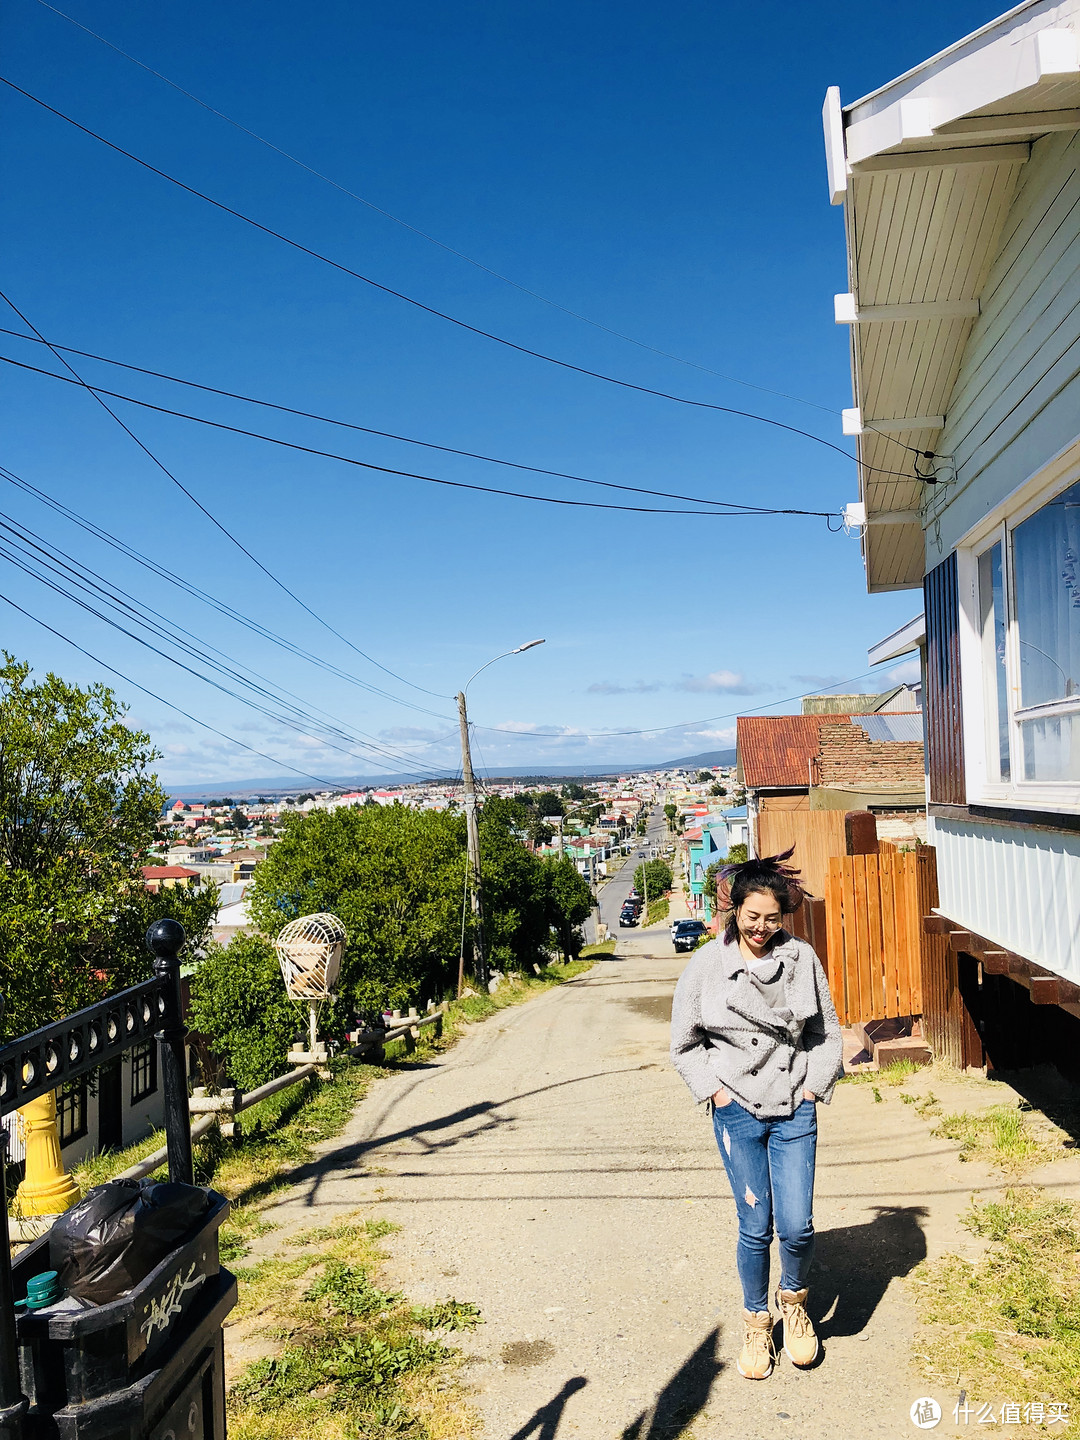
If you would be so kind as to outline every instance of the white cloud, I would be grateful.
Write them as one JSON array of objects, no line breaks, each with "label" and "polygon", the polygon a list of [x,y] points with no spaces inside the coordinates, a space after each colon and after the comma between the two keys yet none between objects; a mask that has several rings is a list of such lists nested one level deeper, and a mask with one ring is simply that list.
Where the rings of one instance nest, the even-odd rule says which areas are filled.
[{"label": "white cloud", "polygon": [[686,675],[671,688],[692,693],[722,693],[738,695],[746,695],[758,693],[773,688],[769,684],[747,682],[741,674],[727,670],[719,670],[699,677]]},{"label": "white cloud", "polygon": [[624,683],[609,681],[594,682],[587,687],[587,693],[610,695],[657,693],[662,687],[660,682],[648,682],[640,680],[634,682]]},{"label": "white cloud", "polygon": [[888,672],[885,678],[890,685],[911,684],[921,679],[921,666],[918,658],[913,658],[902,662]]}]

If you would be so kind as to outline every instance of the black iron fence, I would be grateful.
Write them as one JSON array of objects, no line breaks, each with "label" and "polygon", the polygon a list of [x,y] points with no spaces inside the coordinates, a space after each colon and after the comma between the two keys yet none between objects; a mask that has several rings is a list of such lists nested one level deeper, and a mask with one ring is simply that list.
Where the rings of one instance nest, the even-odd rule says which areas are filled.
[{"label": "black iron fence", "polygon": [[[182,925],[166,918],[155,923],[147,933],[147,944],[154,957],[152,978],[0,1047],[0,1118],[65,1083],[85,1075],[153,1036],[157,1041],[163,1089],[169,1180],[191,1184],[193,1179],[185,1055],[185,1030],[181,1007],[179,954],[186,938]],[[0,1440],[21,1440],[28,1402],[20,1389],[4,1157],[0,1152]],[[6,1130],[0,1125],[0,1146],[5,1146]]]}]

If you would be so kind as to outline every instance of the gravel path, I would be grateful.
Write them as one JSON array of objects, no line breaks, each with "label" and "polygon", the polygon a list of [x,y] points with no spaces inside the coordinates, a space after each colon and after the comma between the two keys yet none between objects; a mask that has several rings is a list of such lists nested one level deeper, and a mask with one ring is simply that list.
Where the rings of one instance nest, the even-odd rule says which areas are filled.
[{"label": "gravel path", "polygon": [[957,1163],[953,1145],[928,1138],[928,1126],[892,1095],[879,1105],[867,1085],[840,1085],[832,1106],[821,1109],[816,1214],[819,1242],[810,1306],[822,1336],[823,1360],[804,1373],[783,1359],[769,1381],[748,1383],[734,1368],[741,1304],[734,1266],[736,1216],[709,1125],[666,1058],[671,995],[687,957],[673,955],[665,927],[620,939],[620,951],[574,981],[472,1028],[445,1055],[380,1082],[272,1215],[285,1226],[325,1221],[361,1206],[404,1227],[389,1240],[388,1280],[418,1301],[452,1296],[479,1304],[487,1323],[456,1341],[465,1349],[487,1440],[667,1440],[668,1436],[823,1439],[914,1434],[907,1409],[926,1389],[907,1364],[915,1312],[900,1279],[927,1253],[975,1252],[955,1219],[974,1190],[998,1188],[985,1171]]}]

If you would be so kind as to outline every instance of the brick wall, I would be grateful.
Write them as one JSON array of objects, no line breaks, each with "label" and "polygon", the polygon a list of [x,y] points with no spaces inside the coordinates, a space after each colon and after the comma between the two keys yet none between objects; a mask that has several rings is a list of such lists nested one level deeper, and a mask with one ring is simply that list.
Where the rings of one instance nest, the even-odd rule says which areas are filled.
[{"label": "brick wall", "polygon": [[890,784],[894,785],[909,784],[914,788],[922,787],[924,779],[924,763],[923,746],[919,741],[871,741],[863,729],[848,722],[822,725],[819,732],[819,750],[815,767],[815,783],[824,786],[843,784]]}]

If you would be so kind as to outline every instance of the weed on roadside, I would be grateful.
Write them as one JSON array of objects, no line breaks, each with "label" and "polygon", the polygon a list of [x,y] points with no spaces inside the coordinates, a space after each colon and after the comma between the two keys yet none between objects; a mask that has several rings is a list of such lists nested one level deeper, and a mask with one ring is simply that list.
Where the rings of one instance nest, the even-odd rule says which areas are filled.
[{"label": "weed on roadside", "polygon": [[452,1331],[474,1329],[482,1320],[481,1313],[478,1307],[470,1302],[461,1302],[451,1299],[426,1306],[413,1306],[410,1313],[413,1320],[428,1330],[446,1329]]},{"label": "weed on roadside", "polygon": [[923,1067],[908,1059],[901,1059],[889,1063],[878,1069],[873,1069],[868,1066],[860,1066],[842,1076],[840,1083],[867,1084],[874,1086],[901,1087],[911,1076],[922,1073]]},{"label": "weed on roadside", "polygon": [[[974,1263],[952,1255],[920,1265],[912,1276],[922,1327],[915,1354],[926,1377],[944,1386],[959,1386],[981,1401],[1072,1402],[1074,1413],[1063,1430],[1054,1425],[1053,1433],[1063,1438],[1080,1436],[1080,1412],[1076,1412],[1075,1399],[1080,1389],[1080,1204],[1049,1198],[1039,1189],[1008,1188],[1003,1200],[973,1206],[962,1221],[975,1234],[990,1242],[986,1256]],[[1035,1434],[1033,1427],[1010,1428],[1010,1433]]]},{"label": "weed on roadside", "polygon": [[451,1376],[457,1353],[434,1332],[468,1329],[482,1321],[476,1305],[450,1300],[410,1307],[400,1294],[382,1289],[373,1276],[381,1256],[370,1230],[381,1228],[348,1216],[337,1224],[293,1235],[287,1244],[302,1253],[273,1256],[241,1272],[241,1304],[237,1316],[248,1332],[282,1342],[277,1354],[250,1363],[229,1392],[230,1436],[235,1440],[335,1440],[347,1436],[376,1440],[457,1440],[470,1434],[474,1423]]},{"label": "weed on roadside", "polygon": [[1018,1175],[1052,1156],[1056,1150],[1031,1133],[1020,1111],[1010,1105],[998,1105],[979,1112],[962,1112],[943,1116],[932,1132],[935,1136],[961,1142],[959,1158],[963,1161],[978,1159],[990,1161],[1011,1174]]},{"label": "weed on roadside", "polygon": [[543,991],[571,980],[590,969],[594,963],[593,959],[585,958],[565,964],[552,963],[543,968],[539,975],[522,974],[517,984],[503,984],[492,994],[475,994],[449,1002],[444,1012],[443,1037],[428,1039],[425,1035],[417,1044],[417,1055],[443,1049],[459,1035],[462,1022],[469,1023],[482,1020],[504,1008],[522,1003]]}]

